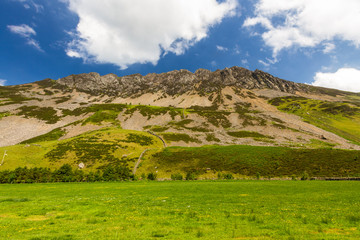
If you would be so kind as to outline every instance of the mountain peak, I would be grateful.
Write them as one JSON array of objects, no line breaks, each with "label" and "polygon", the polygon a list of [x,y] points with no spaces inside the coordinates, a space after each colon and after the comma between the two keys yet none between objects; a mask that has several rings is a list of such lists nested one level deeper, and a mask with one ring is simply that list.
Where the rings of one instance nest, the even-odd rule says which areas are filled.
[{"label": "mountain peak", "polygon": [[303,92],[308,92],[308,85],[296,83],[278,78],[260,70],[251,71],[240,67],[234,66],[234,67],[217,70],[212,72],[206,69],[198,69],[193,73],[187,70],[182,69],[159,74],[151,73],[144,76],[140,74],[136,74],[120,77],[114,74],[109,74],[102,76],[94,72],[75,75],[71,75],[67,77],[59,79],[57,83],[71,89],[75,89],[97,95],[101,94],[114,95],[125,97],[129,97],[135,95],[141,95],[147,93],[152,93],[161,91],[171,96],[178,94],[182,94],[193,90],[200,92],[211,93],[228,86],[232,87],[248,89],[261,89],[268,88],[288,93]]}]

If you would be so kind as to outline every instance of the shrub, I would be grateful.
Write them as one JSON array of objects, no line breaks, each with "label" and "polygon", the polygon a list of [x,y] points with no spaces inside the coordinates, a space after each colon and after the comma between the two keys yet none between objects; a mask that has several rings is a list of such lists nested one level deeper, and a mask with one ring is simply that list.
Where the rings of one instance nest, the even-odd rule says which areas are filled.
[{"label": "shrub", "polygon": [[301,177],[301,180],[309,180],[310,177],[308,173],[306,172],[308,171],[304,171]]},{"label": "shrub", "polygon": [[191,142],[200,143],[202,142],[196,138],[192,137],[187,134],[183,133],[164,133],[162,134],[161,134],[165,140],[165,141],[170,142],[176,142],[183,141],[187,143]]},{"label": "shrub", "polygon": [[172,174],[171,177],[172,180],[183,180],[183,178],[182,174],[178,173],[174,173],[176,174]]},{"label": "shrub", "polygon": [[195,173],[193,172],[187,172],[186,175],[186,180],[197,180],[197,177]]},{"label": "shrub", "polygon": [[223,173],[219,172],[217,176],[219,180],[220,179],[224,179],[229,180],[234,179],[233,175],[230,173]]},{"label": "shrub", "polygon": [[17,115],[23,115],[26,117],[33,117],[44,121],[49,124],[53,124],[57,122],[62,118],[57,115],[57,111],[53,108],[49,107],[27,106],[23,106],[17,109],[20,110]]},{"label": "shrub", "polygon": [[228,135],[238,138],[245,138],[249,137],[260,138],[272,138],[272,137],[261,134],[257,132],[247,131],[238,131],[234,132],[227,132]]},{"label": "shrub", "polygon": [[157,179],[157,174],[155,173],[148,173],[147,178],[148,180],[152,180],[153,181]]},{"label": "shrub", "polygon": [[58,140],[58,139],[66,134],[66,131],[61,129],[62,128],[57,128],[45,134],[29,139],[22,142],[19,144],[29,144],[39,142],[47,141]]},{"label": "shrub", "polygon": [[219,142],[222,141],[214,136],[216,135],[214,134],[206,134],[206,141],[212,142],[210,141]]},{"label": "shrub", "polygon": [[223,174],[223,179],[229,180],[234,179],[233,175],[230,173],[225,173],[227,174]]}]

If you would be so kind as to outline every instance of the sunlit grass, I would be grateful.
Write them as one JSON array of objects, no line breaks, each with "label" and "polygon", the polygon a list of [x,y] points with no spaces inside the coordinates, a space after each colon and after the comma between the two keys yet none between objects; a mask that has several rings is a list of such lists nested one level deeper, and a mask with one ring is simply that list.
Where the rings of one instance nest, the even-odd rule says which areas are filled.
[{"label": "sunlit grass", "polygon": [[97,183],[13,185],[0,185],[0,239],[155,239],[159,238],[170,239],[315,239],[359,239],[360,207],[357,200],[360,196],[360,182],[284,181],[261,181],[181,182],[147,182]]},{"label": "sunlit grass", "polygon": [[334,133],[357,144],[360,144],[360,108],[343,102],[330,102],[299,97],[282,97],[278,98],[274,98],[268,102],[278,107],[278,109],[286,112],[295,114],[303,118],[305,121],[315,125],[326,130]]}]

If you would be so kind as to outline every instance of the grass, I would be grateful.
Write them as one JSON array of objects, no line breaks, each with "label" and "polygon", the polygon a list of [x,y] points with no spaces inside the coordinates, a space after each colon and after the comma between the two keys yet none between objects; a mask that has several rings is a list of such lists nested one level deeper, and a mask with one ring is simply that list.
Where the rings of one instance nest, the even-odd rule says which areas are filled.
[{"label": "grass", "polygon": [[184,141],[186,143],[193,142],[197,143],[201,143],[201,141],[184,133],[163,133],[159,134],[165,139],[165,141],[169,143],[174,142]]},{"label": "grass", "polygon": [[329,102],[318,100],[309,99],[302,97],[278,97],[280,98],[275,98],[269,101],[269,103],[277,107],[279,110],[297,115],[303,118],[304,121],[317,126],[323,129],[334,133],[357,144],[360,144],[360,107],[355,107],[347,103],[339,102]]},{"label": "grass", "polygon": [[257,132],[247,131],[234,131],[230,132],[227,132],[228,135],[238,138],[246,138],[250,137],[255,138],[272,138],[270,139],[274,138],[272,137],[261,134]]},{"label": "grass", "polygon": [[163,132],[169,129],[169,127],[163,126],[155,126],[151,128],[152,131],[157,132]]},{"label": "grass", "polygon": [[26,90],[31,87],[28,85],[23,86],[0,86],[0,99],[5,97],[6,101],[5,103],[1,103],[0,106],[3,105],[15,104],[34,99],[37,99],[35,98],[30,98],[26,97],[19,92],[23,91],[27,91]]},{"label": "grass", "polygon": [[66,132],[60,128],[57,128],[45,134],[29,139],[22,142],[19,144],[29,144],[39,142],[50,141],[57,140],[66,134]]},{"label": "grass", "polygon": [[[85,164],[85,171],[92,171],[104,168],[110,164],[122,164],[132,169],[141,153],[146,149],[148,149],[137,171],[137,175],[158,171],[158,178],[170,178],[172,173],[180,173],[184,175],[188,172],[194,172],[200,178],[214,178],[218,172],[232,173],[236,178],[252,178],[258,174],[264,177],[301,177],[305,170],[312,177],[360,177],[360,151],[332,149],[333,145],[316,139],[311,140],[308,147],[317,148],[313,149],[278,147],[249,146],[243,145],[223,146],[183,147],[170,147],[164,149],[160,139],[146,132],[142,132],[115,128],[108,128],[86,133],[66,140],[54,140],[61,134],[61,130],[56,130],[52,133],[33,139],[26,144],[22,144],[0,148],[0,156],[7,151],[4,164],[0,166],[0,170],[13,170],[20,166],[29,168],[40,167],[55,169],[67,163],[75,169],[80,162]],[[200,143],[200,140],[186,134],[166,133],[161,133],[166,142],[179,141]],[[216,143],[220,141],[212,134],[206,134],[206,140]],[[49,141],[48,138],[55,138]]]},{"label": "grass", "polygon": [[324,239],[359,239],[360,207],[356,200],[360,198],[360,182],[284,181],[236,181],[200,182],[193,181],[153,182],[140,181],[142,182],[105,183],[65,183],[22,185],[0,185],[0,239],[155,239]]},{"label": "grass", "polygon": [[92,116],[88,117],[82,124],[83,125],[90,123],[98,125],[102,125],[100,124],[104,122],[109,122],[114,124],[115,125],[120,125],[120,123],[117,119],[119,113],[115,111],[109,110],[102,110],[104,111],[99,111],[95,112]]},{"label": "grass", "polygon": [[0,120],[4,117],[10,116],[12,114],[9,112],[0,112]]},{"label": "grass", "polygon": [[156,116],[165,115],[163,114],[169,113],[173,120],[174,118],[175,120],[175,116],[180,115],[178,116],[182,116],[183,112],[183,109],[171,107],[161,107],[155,106],[137,105],[127,105],[127,109],[125,112],[125,114],[132,114],[136,111],[139,111],[143,116],[149,118],[147,119],[151,119],[151,117]]},{"label": "grass", "polygon": [[[69,96],[65,96],[54,98],[56,99],[58,100],[55,100],[55,103],[58,104],[63,103],[71,99],[71,95],[67,95]],[[49,91],[45,89],[44,91]]]},{"label": "grass", "polygon": [[215,134],[213,134],[209,133],[211,134],[206,134],[206,141],[211,142],[221,142],[221,140],[216,137],[215,138]]},{"label": "grass", "polygon": [[44,121],[49,124],[53,124],[57,122],[62,118],[57,115],[57,111],[54,108],[50,107],[27,106],[26,106],[23,106],[17,109],[20,111],[16,114],[21,115],[22,115],[26,117],[33,117]]},{"label": "grass", "polygon": [[5,158],[4,164],[0,166],[0,170],[13,170],[19,167],[26,167],[30,168],[37,167],[42,167],[54,169],[58,168],[66,163],[70,164],[75,169],[80,162],[85,163],[86,171],[94,170],[105,167],[109,164],[113,164],[122,163],[127,164],[130,169],[132,169],[139,156],[144,149],[161,148],[163,143],[156,137],[148,133],[136,131],[119,129],[120,128],[108,128],[86,133],[69,139],[61,140],[49,140],[49,138],[57,138],[62,130],[55,130],[51,133],[43,135],[37,138],[32,139],[26,144],[21,144],[0,148],[0,155],[7,149],[7,155]]},{"label": "grass", "polygon": [[227,172],[232,173],[238,177],[244,177],[248,176],[255,177],[258,172],[261,176],[268,177],[290,177],[294,175],[300,178],[305,170],[312,177],[337,177],[360,176],[360,151],[341,150],[325,148],[319,149],[295,149],[283,147],[271,147],[236,145],[233,146],[215,146],[193,147],[170,147],[154,154],[143,161],[142,167],[138,172],[150,172],[156,167],[159,178],[170,178],[171,174],[178,173],[196,172],[201,178],[214,178],[217,172]]},{"label": "grass", "polygon": [[206,111],[196,111],[195,113],[207,119],[207,121],[216,127],[230,128],[232,125],[230,121],[228,120],[227,115],[228,117],[231,113],[232,112],[218,111],[210,111],[204,110]]},{"label": "grass", "polygon": [[209,126],[206,124],[201,125],[203,126],[196,126],[192,127],[186,126],[189,124],[194,122],[194,120],[190,119],[184,119],[178,122],[172,121],[168,123],[169,126],[173,126],[176,129],[180,130],[185,129],[195,132],[210,132],[211,130],[207,128]]},{"label": "grass", "polygon": [[143,116],[149,119],[154,116],[158,116],[163,115],[168,113],[174,119],[178,115],[182,116],[183,112],[183,109],[176,108],[170,107],[163,107],[140,105],[114,104],[94,104],[88,107],[80,107],[73,110],[64,109],[62,110],[63,116],[79,116],[83,114],[90,113],[95,113],[84,122],[89,123],[93,123],[98,124],[102,122],[102,121],[113,122],[117,123],[116,119],[119,114],[123,111],[123,115],[131,115],[138,112]]}]

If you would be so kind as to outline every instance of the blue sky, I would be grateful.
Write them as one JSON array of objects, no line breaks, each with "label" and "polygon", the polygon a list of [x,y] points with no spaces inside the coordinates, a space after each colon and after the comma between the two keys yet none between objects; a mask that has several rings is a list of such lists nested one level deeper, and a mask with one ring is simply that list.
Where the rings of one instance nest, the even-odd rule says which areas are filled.
[{"label": "blue sky", "polygon": [[241,66],[251,70],[260,69],[287,80],[352,91],[360,92],[360,0],[221,0],[102,0],[1,0],[0,5],[0,85],[10,85],[26,83],[48,78],[56,79],[70,75],[89,72],[98,72],[102,75],[112,73],[122,76],[137,73],[146,74],[154,72],[158,73],[181,69],[187,69],[193,72],[199,68],[214,70],[234,66]]}]

